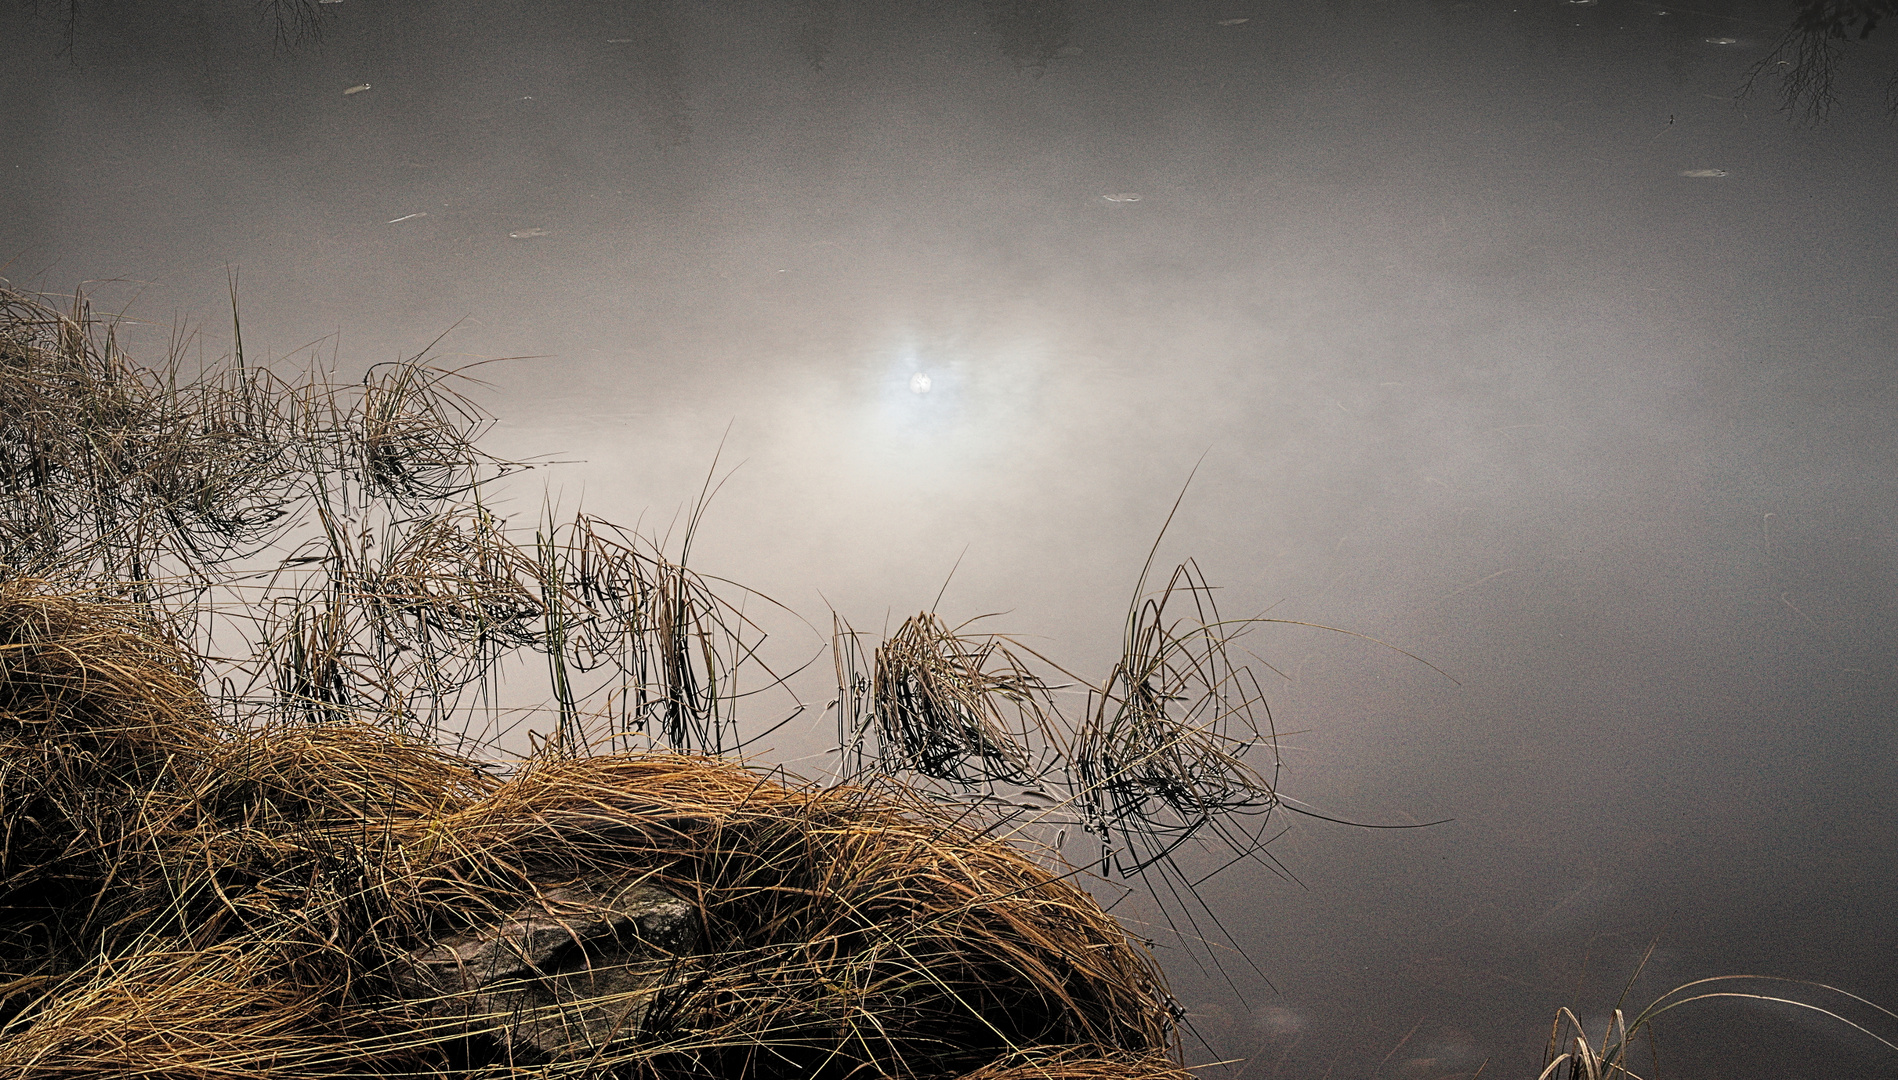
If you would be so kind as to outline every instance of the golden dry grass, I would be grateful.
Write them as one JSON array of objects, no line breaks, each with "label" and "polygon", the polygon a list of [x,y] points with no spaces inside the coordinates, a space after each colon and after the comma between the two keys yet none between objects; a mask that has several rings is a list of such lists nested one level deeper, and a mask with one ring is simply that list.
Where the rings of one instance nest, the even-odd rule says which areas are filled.
[{"label": "golden dry grass", "polygon": [[727,761],[675,753],[536,760],[507,780],[435,747],[361,723],[240,726],[214,714],[196,688],[190,658],[134,605],[17,579],[0,586],[0,795],[7,809],[0,982],[10,994],[0,1035],[0,1074],[23,1077],[131,1076],[229,1078],[354,1075],[493,1075],[504,1063],[468,1056],[466,1032],[401,999],[396,979],[408,953],[447,933],[485,923],[547,883],[598,875],[640,878],[688,899],[700,913],[707,947],[665,987],[646,1027],[591,1058],[545,1064],[535,1075],[685,1077],[956,1076],[1042,1047],[1091,1047],[994,1075],[1104,1075],[1077,1062],[1168,1058],[1174,1013],[1152,958],[1082,890],[1056,878],[1009,844],[958,825],[899,786],[809,786]]},{"label": "golden dry grass", "polygon": [[[1118,662],[1099,684],[1079,679],[1020,642],[919,613],[870,650],[834,615],[839,753],[855,780],[821,787],[738,763],[738,673],[757,666],[762,629],[685,561],[713,480],[691,512],[679,554],[584,514],[519,540],[483,501],[481,485],[509,469],[473,446],[488,420],[420,356],[372,368],[357,385],[281,381],[235,357],[185,379],[177,350],[157,369],[135,367],[79,299],[64,311],[0,287],[0,1076],[21,1078],[636,1077],[646,1080],[1180,1080],[1177,1008],[1151,955],[1072,878],[1042,865],[1023,825],[1075,827],[1101,843],[1098,872],[1146,884],[1190,946],[1218,927],[1176,855],[1266,859],[1264,818],[1280,805],[1273,719],[1233,641],[1266,617],[1225,621],[1191,559],[1149,595],[1158,538],[1135,587]],[[596,881],[656,885],[691,904],[703,947],[660,970],[638,1024],[578,1056],[513,1061],[509,1031],[559,1017],[497,1012],[470,989],[418,1001],[409,973],[432,942],[493,925],[556,889]],[[503,660],[524,652],[544,657],[556,728],[512,774],[444,747],[466,729],[466,691],[489,695]],[[1629,1039],[1679,1003],[1737,996],[1833,1011],[1708,980],[1683,987],[1591,1044],[1566,1010],[1552,1033],[1544,1079],[1625,1076]],[[1084,686],[1089,705],[1071,722],[1035,663]],[[215,626],[237,639],[237,656],[212,656]],[[559,999],[539,1012],[616,1003]]]}]

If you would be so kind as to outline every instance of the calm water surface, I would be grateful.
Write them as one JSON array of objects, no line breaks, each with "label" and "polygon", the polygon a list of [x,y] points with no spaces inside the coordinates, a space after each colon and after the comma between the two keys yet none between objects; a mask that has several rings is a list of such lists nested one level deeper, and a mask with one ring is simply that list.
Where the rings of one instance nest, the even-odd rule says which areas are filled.
[{"label": "calm water surface", "polygon": [[[1197,556],[1227,611],[1346,626],[1416,653],[1458,681],[1366,641],[1274,626],[1248,637],[1286,743],[1285,793],[1330,815],[1377,822],[1455,821],[1422,831],[1361,831],[1291,816],[1273,850],[1296,881],[1240,867],[1204,887],[1251,961],[1208,973],[1155,932],[1210,1059],[1249,1055],[1248,1078],[1533,1076],[1553,1009],[1568,1003],[1599,1024],[1650,936],[1662,936],[1634,999],[1694,977],[1741,972],[1819,979],[1898,1007],[1898,692],[1898,463],[1893,191],[1898,131],[1878,116],[1879,74],[1898,62],[1884,32],[1857,50],[1830,120],[1803,126],[1735,90],[1791,13],[1772,3],[1691,11],[1640,3],[1171,0],[452,3],[355,0],[323,5],[322,40],[281,51],[247,4],[81,4],[69,56],[51,6],[0,15],[0,254],[15,285],[67,292],[83,280],[138,321],[120,340],[156,357],[182,314],[220,351],[227,267],[240,268],[247,348],[284,356],[313,340],[344,371],[419,349],[452,325],[441,355],[534,357],[482,368],[499,453],[574,461],[542,473],[561,505],[662,526],[693,496],[722,436],[736,472],[715,501],[693,558],[823,621],[826,600],[869,629],[928,605],[961,555],[941,610],[953,620],[985,612],[1074,667],[1106,670],[1140,563],[1180,485],[1204,454],[1161,557]],[[1657,1045],[1664,1077],[1898,1076],[1898,1058],[1839,1025],[1739,1001],[1676,1012]],[[810,763],[831,722],[813,711],[773,754]],[[808,656],[822,640],[792,625],[784,647]],[[539,510],[539,477],[516,493],[521,515]]]}]

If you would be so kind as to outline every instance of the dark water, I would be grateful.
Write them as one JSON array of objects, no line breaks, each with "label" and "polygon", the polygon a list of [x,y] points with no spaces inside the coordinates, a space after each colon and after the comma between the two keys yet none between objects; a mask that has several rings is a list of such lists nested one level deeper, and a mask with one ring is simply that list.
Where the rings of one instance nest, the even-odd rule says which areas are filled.
[{"label": "dark water", "polygon": [[[345,370],[418,349],[453,324],[443,355],[540,357],[484,368],[501,452],[585,459],[546,474],[564,505],[662,523],[693,494],[728,423],[727,461],[745,461],[715,503],[694,560],[820,617],[825,597],[864,627],[927,605],[966,547],[942,610],[952,618],[989,611],[1076,667],[1105,669],[1140,560],[1186,475],[1205,454],[1162,557],[1198,556],[1227,610],[1340,625],[1402,646],[1456,679],[1357,639],[1282,626],[1249,637],[1286,744],[1285,793],[1326,813],[1374,822],[1456,819],[1425,831],[1371,832],[1295,818],[1273,849],[1298,882],[1241,867],[1204,887],[1259,971],[1233,960],[1230,983],[1168,949],[1172,974],[1213,1057],[1253,1056],[1247,1077],[1532,1076],[1551,1014],[1566,1003],[1598,1026],[1651,936],[1661,940],[1633,999],[1695,977],[1747,972],[1823,980],[1898,1008],[1898,736],[1894,736],[1898,358],[1891,208],[1898,130],[1879,117],[1880,80],[1898,64],[1885,29],[1849,52],[1840,105],[1822,126],[1793,123],[1736,87],[1791,15],[1778,4],[1686,10],[1636,3],[1289,3],[1282,0],[468,4],[350,0],[321,7],[321,39],[284,52],[249,4],[188,0],[178,4],[82,3],[64,56],[64,5],[9,6],[0,30],[0,255],[14,284],[67,292],[82,280],[147,324],[120,335],[135,352],[162,353],[178,312],[206,321],[206,351],[221,351],[227,266],[241,268],[246,345],[283,355],[316,338]],[[1898,1057],[1839,1024],[1755,1003],[1724,1000],[1671,1013],[1657,1045],[1663,1076],[1898,1076]],[[823,719],[778,746],[792,760],[818,746]]]}]

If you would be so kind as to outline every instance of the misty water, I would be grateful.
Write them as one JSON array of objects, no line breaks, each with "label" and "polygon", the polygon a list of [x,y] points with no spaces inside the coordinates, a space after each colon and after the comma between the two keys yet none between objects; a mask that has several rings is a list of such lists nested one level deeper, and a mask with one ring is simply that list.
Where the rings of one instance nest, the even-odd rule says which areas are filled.
[{"label": "misty water", "polygon": [[[1898,62],[1885,31],[1854,47],[1830,118],[1810,125],[1776,112],[1772,87],[1735,97],[1791,15],[1778,3],[1691,11],[1650,3],[971,0],[515,4],[353,0],[321,6],[320,40],[285,49],[247,3],[82,3],[68,43],[63,3],[0,14],[0,258],[14,287],[94,293],[133,355],[162,357],[181,318],[200,325],[207,356],[227,347],[227,272],[238,270],[247,350],[291,359],[309,342],[344,373],[436,345],[444,360],[525,357],[480,368],[497,454],[559,461],[509,488],[522,521],[554,502],[661,531],[696,494],[721,440],[731,473],[694,543],[693,564],[777,598],[828,631],[828,604],[870,630],[932,604],[953,622],[980,614],[1077,670],[1106,671],[1146,549],[1198,462],[1159,559],[1197,558],[1227,613],[1326,623],[1390,642],[1448,674],[1356,637],[1270,624],[1246,637],[1284,742],[1283,793],[1331,817],[1433,828],[1373,832],[1285,813],[1272,852],[1295,880],[1242,864],[1202,886],[1248,959],[1204,969],[1159,928],[1152,934],[1194,1024],[1193,1059],[1250,1058],[1244,1077],[1533,1077],[1554,1009],[1571,1004],[1595,1028],[1657,934],[1632,1005],[1688,979],[1739,972],[1820,980],[1898,1008],[1898,735],[1894,735],[1898,477],[1894,190],[1898,130],[1881,117],[1880,81]],[[1741,1000],[1670,1013],[1656,1038],[1662,1076],[1898,1076],[1898,1057],[1839,1023]],[[814,708],[775,737],[765,758],[823,770],[825,637],[786,621],[773,646],[816,665],[797,692]],[[1898,1020],[1851,1014],[1894,1039]]]}]

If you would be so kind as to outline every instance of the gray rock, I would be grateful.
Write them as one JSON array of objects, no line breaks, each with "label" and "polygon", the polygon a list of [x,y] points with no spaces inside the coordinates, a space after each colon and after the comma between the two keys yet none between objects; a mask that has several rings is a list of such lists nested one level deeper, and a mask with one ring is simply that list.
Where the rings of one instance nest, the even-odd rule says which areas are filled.
[{"label": "gray rock", "polygon": [[405,996],[437,1020],[461,1021],[460,1034],[468,1039],[471,1053],[533,1064],[591,1056],[607,1044],[636,1037],[658,992],[680,981],[683,963],[698,947],[697,912],[689,902],[649,885],[620,886],[610,882],[580,882],[548,887],[497,924],[446,939],[411,954],[397,982]]}]

